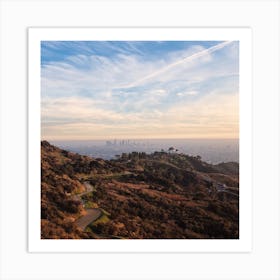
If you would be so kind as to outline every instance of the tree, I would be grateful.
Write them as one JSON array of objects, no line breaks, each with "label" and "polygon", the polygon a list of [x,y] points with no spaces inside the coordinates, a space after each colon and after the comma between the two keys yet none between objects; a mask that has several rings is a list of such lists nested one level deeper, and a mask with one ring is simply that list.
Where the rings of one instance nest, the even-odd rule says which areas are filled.
[{"label": "tree", "polygon": [[171,147],[168,149],[169,153],[174,151],[176,149],[173,147]]}]

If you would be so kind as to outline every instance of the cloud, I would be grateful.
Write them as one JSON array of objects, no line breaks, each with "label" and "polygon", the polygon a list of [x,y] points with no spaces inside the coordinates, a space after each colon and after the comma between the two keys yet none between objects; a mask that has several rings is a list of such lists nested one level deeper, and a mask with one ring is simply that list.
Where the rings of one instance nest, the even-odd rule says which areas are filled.
[{"label": "cloud", "polygon": [[[201,67],[197,67],[197,65],[201,66],[202,58],[209,57],[209,55],[220,48],[225,47],[227,42],[225,42],[211,48],[206,49],[196,46],[183,52],[174,53],[166,55],[165,59],[160,59],[155,61],[145,60],[140,56],[119,54],[113,58],[95,55],[85,55],[69,56],[64,62],[51,62],[42,66],[42,80],[44,83],[42,87],[43,95],[68,94],[68,88],[70,93],[74,94],[75,89],[77,95],[83,94],[82,90],[89,92],[95,92],[99,90],[117,90],[132,89],[141,84],[152,86],[153,83],[167,83],[171,81],[176,81],[179,77],[188,83],[191,79],[202,80],[206,77],[210,78],[215,75],[216,70],[224,74],[225,70],[216,65],[215,69],[206,69],[201,73]],[[184,75],[181,73],[185,71],[189,71]],[[197,63],[190,63],[195,61],[196,59]]]},{"label": "cloud", "polygon": [[176,95],[181,97],[186,96],[197,95],[198,93],[199,92],[194,90],[192,91],[182,92],[178,92]]},{"label": "cloud", "polygon": [[117,113],[111,110],[101,109],[91,100],[85,98],[71,99],[65,98],[45,101],[44,108],[42,112],[43,135],[52,135],[57,139],[61,134],[70,136],[74,139],[89,139],[93,136],[98,139],[111,138],[115,138],[121,135],[131,138],[140,138],[144,136],[155,137],[165,137],[169,134],[187,138],[196,134],[202,137],[213,137],[222,133],[226,137],[238,137],[238,94],[233,95],[221,95],[213,93],[200,100],[196,100],[191,106],[186,102],[171,108],[164,112],[155,110],[144,113],[136,113],[132,112],[124,113]]},{"label": "cloud", "polygon": [[[61,138],[106,138],[111,136],[130,135],[141,137],[168,136],[167,129],[172,136],[187,137],[196,133],[201,136],[220,135],[234,136],[238,135],[238,106],[236,102],[238,94],[238,44],[234,42],[221,42],[209,48],[199,45],[194,45],[187,49],[182,49],[178,51],[166,52],[166,55],[151,59],[150,54],[134,44],[126,44],[122,49],[119,44],[114,45],[107,43],[110,49],[117,52],[114,56],[92,54],[93,50],[99,49],[101,45],[96,44],[92,49],[88,45],[80,47],[80,53],[75,55],[71,53],[60,61],[49,61],[43,64],[41,70],[42,108],[41,112],[42,120],[42,135],[46,137]],[[54,44],[50,47],[59,51],[59,44]],[[105,41],[101,46],[106,47]],[[70,43],[67,47],[72,48]]]},{"label": "cloud", "polygon": [[207,56],[212,53],[223,48],[233,42],[231,41],[227,41],[222,43],[221,43],[207,49],[204,49],[200,51],[188,56],[171,63],[165,66],[146,76],[145,76],[129,85],[122,87],[133,87],[157,76],[162,74],[167,71],[171,70],[175,67],[179,66],[180,64],[192,62],[194,60],[202,57]]}]

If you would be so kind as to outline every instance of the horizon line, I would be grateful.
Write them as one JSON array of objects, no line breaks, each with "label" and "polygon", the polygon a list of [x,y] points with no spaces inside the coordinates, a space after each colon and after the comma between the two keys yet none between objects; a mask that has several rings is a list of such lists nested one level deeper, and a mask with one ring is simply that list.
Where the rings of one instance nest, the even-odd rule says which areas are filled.
[{"label": "horizon line", "polygon": [[240,138],[238,137],[219,138],[215,137],[205,138],[206,137],[201,138],[197,137],[187,138],[133,138],[123,137],[120,137],[116,138],[109,138],[91,139],[93,138],[85,139],[46,139],[42,138],[41,141],[101,141],[128,140],[240,140]]}]

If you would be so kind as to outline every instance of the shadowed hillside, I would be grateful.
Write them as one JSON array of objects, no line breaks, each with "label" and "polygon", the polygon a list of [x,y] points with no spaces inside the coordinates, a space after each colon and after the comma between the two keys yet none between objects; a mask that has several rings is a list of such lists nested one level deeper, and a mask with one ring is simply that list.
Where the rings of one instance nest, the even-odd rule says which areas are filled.
[{"label": "shadowed hillside", "polygon": [[41,141],[41,170],[42,174],[41,191],[41,238],[131,238],[188,238],[239,238],[239,164],[233,162],[214,165],[203,162],[199,156],[195,157],[177,153],[176,151],[163,152],[155,152],[151,154],[135,152],[120,155],[116,160],[95,159],[62,150],[51,145],[45,141]]}]

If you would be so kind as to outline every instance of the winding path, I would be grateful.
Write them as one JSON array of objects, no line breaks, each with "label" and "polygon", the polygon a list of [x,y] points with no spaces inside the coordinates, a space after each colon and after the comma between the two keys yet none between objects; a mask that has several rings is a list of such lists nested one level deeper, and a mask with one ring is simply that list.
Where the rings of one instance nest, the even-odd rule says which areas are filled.
[{"label": "winding path", "polygon": [[78,227],[82,230],[84,231],[87,226],[96,220],[102,215],[102,211],[98,208],[91,208],[93,209],[88,209],[86,210],[87,214],[77,219],[75,222],[77,226]]},{"label": "winding path", "polygon": [[[101,209],[97,208],[90,208],[86,209],[85,207],[86,214],[75,221],[75,223],[77,226],[79,228],[84,231],[87,226],[96,220],[101,217],[102,213]],[[87,182],[85,182],[84,185],[86,187],[86,191],[79,194],[73,196],[74,199],[83,203],[83,205],[84,205],[83,201],[81,197],[84,195],[89,193],[93,191],[93,187]]]}]

